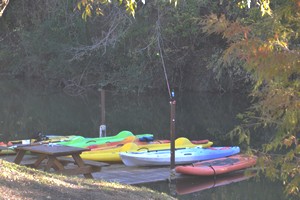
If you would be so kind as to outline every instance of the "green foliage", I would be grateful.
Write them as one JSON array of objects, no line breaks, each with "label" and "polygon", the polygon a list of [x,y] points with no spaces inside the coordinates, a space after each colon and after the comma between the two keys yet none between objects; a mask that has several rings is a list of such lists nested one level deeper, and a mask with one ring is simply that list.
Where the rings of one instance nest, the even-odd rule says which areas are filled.
[{"label": "green foliage", "polygon": [[230,135],[231,139],[232,139],[236,136],[238,136],[239,142],[239,144],[246,143],[248,145],[250,145],[250,136],[249,138],[250,133],[249,130],[245,130],[243,127],[239,126],[235,127],[235,129],[231,131],[229,135]]},{"label": "green foliage", "polygon": [[[95,10],[95,14],[99,15],[103,15],[103,10],[102,6],[106,6],[109,4],[115,4],[124,5],[125,8],[127,12],[128,13],[134,17],[135,17],[136,11],[138,4],[139,1],[137,0],[82,0],[78,3],[77,7],[79,10],[83,10],[82,14],[82,18],[86,20],[87,18],[92,16],[92,10]],[[177,5],[177,1],[179,0],[168,0],[168,1],[171,5],[173,3],[176,8]],[[142,4],[146,4],[146,0],[141,0]],[[167,1],[167,0],[161,0],[163,3]]]},{"label": "green foliage", "polygon": [[[20,19],[16,20],[13,13],[8,12],[2,22],[1,27],[6,25],[6,30],[2,30],[1,36],[14,39],[3,40],[0,49],[0,59],[2,64],[2,73],[6,71],[11,74],[19,76],[34,77],[46,79],[55,79],[59,80],[66,74],[72,75],[73,74],[79,73],[75,71],[76,66],[71,66],[69,60],[69,50],[73,45],[77,45],[86,42],[85,23],[79,18],[73,15],[68,15],[74,11],[72,5],[75,1],[70,0],[63,2],[59,1],[53,5],[45,4],[45,10],[39,10],[37,9],[29,13],[20,11],[25,9],[18,9],[19,4],[10,4],[16,8],[14,9],[19,11]],[[44,0],[40,3],[46,3]]]},{"label": "green foliage", "polygon": [[[18,76],[35,77],[48,81],[53,80],[61,83],[69,94],[76,95],[76,91],[83,91],[90,87],[106,87],[140,92],[150,88],[165,90],[166,86],[162,65],[161,56],[163,56],[167,72],[171,86],[175,88],[217,91],[233,91],[227,88],[237,89],[242,87],[242,81],[246,74],[238,67],[233,69],[226,66],[223,71],[219,71],[216,64],[225,65],[220,61],[217,53],[225,46],[221,39],[205,36],[199,27],[199,17],[212,11],[219,11],[218,2],[204,1],[183,1],[175,7],[169,0],[145,1],[145,4],[138,2],[135,12],[135,18],[130,17],[123,7],[125,0],[120,8],[119,1],[82,1],[79,5],[77,0],[55,1],[39,1],[31,5],[29,0],[25,0],[23,5],[33,6],[31,12],[14,2],[9,5],[14,9],[9,9],[5,16],[0,20],[0,38],[5,38],[0,45],[1,73],[6,73]],[[91,3],[89,8],[92,13],[91,17],[86,16],[86,22],[81,17],[83,10]],[[101,8],[102,16],[93,15],[97,7]],[[159,50],[158,43],[158,36],[161,46]],[[210,57],[212,53],[216,53],[214,57]],[[216,74],[218,78],[210,78]]]}]

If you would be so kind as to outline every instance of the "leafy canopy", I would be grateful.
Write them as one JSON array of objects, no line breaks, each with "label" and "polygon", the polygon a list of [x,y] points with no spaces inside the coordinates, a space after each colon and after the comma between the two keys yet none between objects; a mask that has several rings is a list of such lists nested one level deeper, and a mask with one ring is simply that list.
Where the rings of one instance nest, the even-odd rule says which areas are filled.
[{"label": "leafy canopy", "polygon": [[289,194],[299,195],[300,175],[300,146],[299,142],[300,124],[300,40],[299,36],[300,30],[300,1],[296,0],[273,0],[272,3],[268,0],[263,1],[254,1],[259,4],[247,7],[242,7],[242,0],[236,5],[245,10],[244,14],[237,17],[231,20],[228,20],[234,18],[227,13],[210,14],[201,21],[203,31],[209,34],[220,34],[227,42],[227,48],[224,50],[222,58],[223,62],[230,66],[237,60],[241,61],[242,67],[252,74],[255,81],[251,95],[254,101],[251,111],[244,114],[244,123],[231,132],[240,135],[242,140],[250,144],[250,132],[259,127],[270,127],[274,130],[274,134],[268,135],[267,140],[262,149],[262,158],[259,162],[262,167],[263,172],[272,179],[278,179],[282,180],[286,187],[286,193]]},{"label": "leafy canopy", "polygon": [[[140,1],[143,5],[144,4],[148,2],[145,0],[140,0],[142,1],[136,0],[81,0],[78,4],[78,8],[79,10],[83,10],[82,17],[85,19],[92,16],[93,10],[97,15],[101,15],[105,14],[103,12],[102,6],[106,6],[113,3],[119,4],[121,6],[123,5],[128,13],[134,17],[135,15],[135,10],[137,9],[137,5],[138,5]],[[168,1],[176,6],[178,0],[160,0],[163,1]]]}]

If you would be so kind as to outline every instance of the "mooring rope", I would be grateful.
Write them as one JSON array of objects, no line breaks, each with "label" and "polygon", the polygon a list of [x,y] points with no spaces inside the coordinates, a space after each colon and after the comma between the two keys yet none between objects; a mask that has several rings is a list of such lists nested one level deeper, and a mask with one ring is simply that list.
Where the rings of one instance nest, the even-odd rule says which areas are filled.
[{"label": "mooring rope", "polygon": [[158,17],[158,21],[157,19],[156,26],[157,40],[159,51],[160,57],[161,59],[164,72],[164,74],[166,82],[169,95],[170,99],[172,99],[172,96],[169,82],[167,74],[166,66],[165,65],[164,58],[162,52],[161,43],[160,45],[161,40],[160,27],[159,15]]},{"label": "mooring rope", "polygon": [[210,165],[212,164],[208,165],[213,171],[214,173],[214,181],[216,178],[216,172],[212,165]]}]

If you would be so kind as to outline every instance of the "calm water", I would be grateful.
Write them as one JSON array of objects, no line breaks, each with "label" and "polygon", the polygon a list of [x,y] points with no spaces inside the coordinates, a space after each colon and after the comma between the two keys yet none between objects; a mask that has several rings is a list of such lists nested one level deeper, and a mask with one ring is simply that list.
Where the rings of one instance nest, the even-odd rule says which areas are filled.
[{"label": "calm water", "polygon": [[185,200],[196,200],[200,199],[213,200],[281,200],[285,199],[282,189],[281,185],[278,183],[271,182],[266,179],[259,179],[255,177],[249,178],[241,178],[245,174],[242,172],[241,172],[220,176],[215,179],[213,177],[207,178],[200,177],[196,178],[192,177],[181,180],[178,180],[171,183],[165,182],[155,183],[151,183],[139,185],[145,187],[150,188],[157,191],[166,193],[172,195],[178,199]]},{"label": "calm water", "polygon": [[[40,83],[11,80],[1,80],[0,85],[0,107],[2,111],[0,115],[0,141],[27,138],[38,133],[66,135],[76,134],[91,137],[98,137],[101,119],[100,104],[100,92],[94,91],[82,96],[69,96],[62,92],[44,86]],[[236,115],[248,109],[249,103],[245,97],[234,95],[221,95],[186,93],[176,93],[176,137],[186,137],[190,139],[210,139],[216,146],[237,145],[237,141],[232,141],[225,137],[227,132],[231,130],[237,123]],[[107,135],[114,135],[123,130],[130,130],[135,134],[152,133],[156,139],[169,139],[170,106],[167,92],[138,95],[126,94],[118,94],[106,92],[106,115]],[[252,179],[201,191],[196,190],[188,194],[177,193],[184,187],[192,187],[203,184],[203,180],[189,179],[182,183],[170,184],[166,182],[145,184],[145,186],[155,190],[171,194],[179,199],[273,199],[284,199],[280,184],[263,179],[259,181]],[[204,180],[208,182],[212,180]]]},{"label": "calm water", "polygon": [[[31,135],[40,132],[47,134],[58,134],[63,135],[74,134],[78,134],[91,137],[99,137],[99,126],[101,121],[100,98],[100,92],[92,92],[83,96],[69,96],[62,92],[43,87],[40,83],[28,82],[24,82],[13,80],[7,80],[5,81],[0,81],[0,107],[2,111],[0,115],[0,139],[13,138],[26,138]],[[209,139],[217,143],[222,135],[223,136],[232,129],[237,122],[235,117],[237,113],[241,112],[248,107],[246,99],[238,96],[227,95],[222,96],[207,94],[186,93],[182,94],[177,93],[176,115],[176,137],[184,136],[193,139]],[[136,134],[147,133],[151,133],[158,139],[164,139],[169,137],[170,121],[170,106],[167,92],[154,94],[134,95],[115,94],[110,92],[106,92],[106,115],[107,135],[114,135],[123,130],[129,130]]]}]

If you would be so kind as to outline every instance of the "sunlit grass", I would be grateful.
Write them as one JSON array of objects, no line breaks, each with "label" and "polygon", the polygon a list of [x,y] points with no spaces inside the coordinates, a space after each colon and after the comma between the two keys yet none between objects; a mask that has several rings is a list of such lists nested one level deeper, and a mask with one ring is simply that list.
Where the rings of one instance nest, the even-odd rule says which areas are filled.
[{"label": "sunlit grass", "polygon": [[26,197],[22,198],[25,192],[30,199],[50,198],[54,199],[59,197],[63,194],[66,198],[76,200],[74,199],[91,198],[96,198],[100,195],[105,199],[170,199],[174,199],[166,194],[161,194],[146,188],[141,188],[115,182],[109,182],[100,180],[88,179],[72,176],[65,176],[51,173],[47,173],[42,171],[17,165],[0,159],[0,194],[9,194],[11,199],[26,199]]}]

